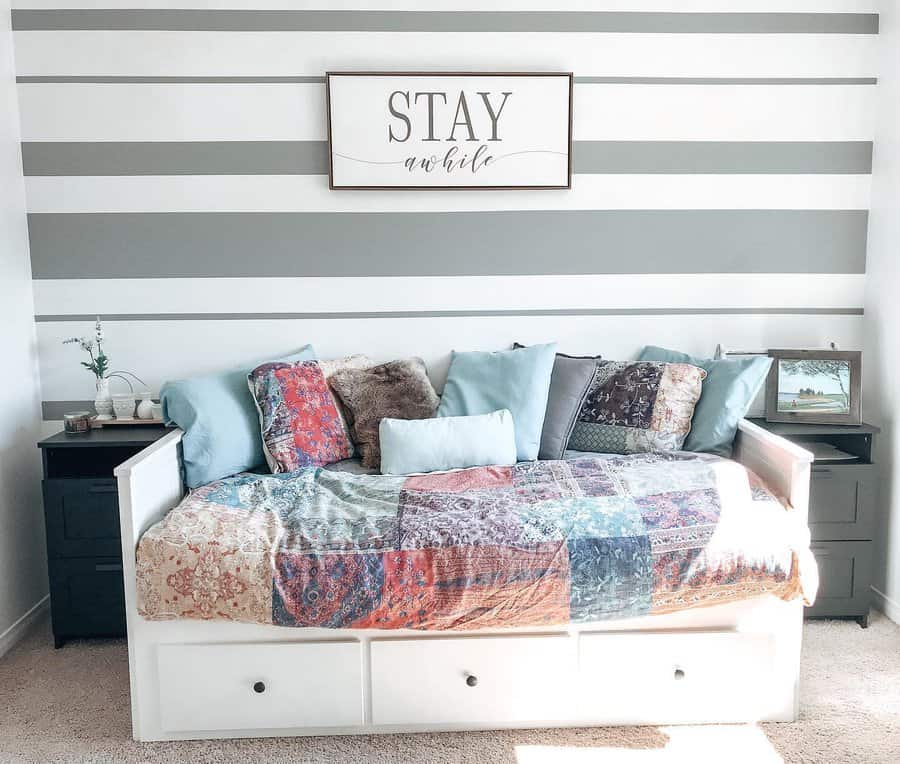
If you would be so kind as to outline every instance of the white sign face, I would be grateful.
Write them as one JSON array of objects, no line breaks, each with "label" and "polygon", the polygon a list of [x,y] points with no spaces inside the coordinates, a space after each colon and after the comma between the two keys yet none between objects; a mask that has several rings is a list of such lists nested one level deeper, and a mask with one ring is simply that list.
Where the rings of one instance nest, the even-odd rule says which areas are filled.
[{"label": "white sign face", "polygon": [[571,175],[571,122],[572,74],[328,73],[327,79],[331,189],[411,189],[569,188]]}]

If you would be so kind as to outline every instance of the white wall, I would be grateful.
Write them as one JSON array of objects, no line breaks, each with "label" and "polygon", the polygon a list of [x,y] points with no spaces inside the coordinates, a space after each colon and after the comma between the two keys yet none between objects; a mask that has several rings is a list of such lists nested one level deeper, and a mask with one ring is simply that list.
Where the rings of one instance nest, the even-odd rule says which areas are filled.
[{"label": "white wall", "polygon": [[883,428],[877,456],[881,464],[880,526],[875,574],[876,600],[894,620],[900,621],[900,482],[896,479],[900,465],[900,428],[897,421],[897,409],[900,404],[900,272],[897,265],[900,254],[900,13],[894,0],[884,0],[881,14],[879,94],[880,111],[878,118],[873,169],[872,207],[870,216],[867,289],[865,307],[864,406],[868,417]]},{"label": "white wall", "polygon": [[8,0],[0,0],[0,346],[2,354],[2,381],[0,385],[0,655],[16,633],[15,626],[47,593],[45,553],[40,485],[39,455],[35,446],[40,426],[40,386],[38,381],[34,313],[26,220],[24,186],[21,169],[19,121],[16,96]]},{"label": "white wall", "polygon": [[[0,0],[0,327],[6,385],[0,409],[0,634],[43,595],[45,587],[35,439],[38,401],[33,314],[38,313],[44,398],[62,405],[91,397],[90,379],[60,338],[87,330],[96,311],[110,319],[110,349],[117,365],[139,372],[154,387],[168,377],[280,353],[311,340],[324,356],[374,347],[377,354],[430,353],[439,375],[450,346],[487,346],[557,337],[567,350],[630,356],[645,342],[671,344],[696,353],[711,352],[717,341],[741,350],[780,346],[860,345],[865,332],[869,415],[886,426],[881,460],[900,459],[890,427],[899,362],[897,277],[892,246],[898,247],[898,41],[896,3],[885,0],[881,37],[848,29],[829,34],[674,34],[545,33],[528,63],[534,68],[574,70],[579,77],[576,122],[581,157],[616,141],[637,141],[655,157],[676,153],[682,160],[647,173],[639,154],[625,170],[607,157],[578,167],[573,191],[564,194],[502,194],[474,197],[447,195],[329,195],[325,176],[289,168],[322,157],[322,83],[303,81],[363,59],[367,68],[421,69],[469,60],[475,69],[518,68],[522,47],[513,32],[417,34],[337,32],[159,31],[99,29],[55,29],[56,14],[22,18],[16,37],[35,246],[36,305],[32,305],[7,0]],[[279,242],[270,240],[243,263],[217,264],[220,213],[244,224],[269,211],[290,215],[334,213],[336,235],[350,212],[402,216],[473,209],[500,214],[524,209],[550,220],[555,212],[588,212],[614,220],[640,210],[688,212],[697,250],[717,252],[734,238],[710,235],[719,213],[784,213],[800,243],[776,273],[761,272],[753,257],[719,258],[714,269],[673,256],[656,270],[627,271],[631,251],[600,240],[588,279],[561,269],[564,257],[547,257],[547,273],[517,272],[503,260],[523,249],[512,245],[475,273],[449,266],[436,277],[425,267],[398,280],[362,264],[340,278],[317,277],[321,253],[300,238],[284,263]],[[451,3],[282,0],[267,7],[523,10],[538,9],[871,13],[876,0],[721,0],[546,3],[528,0]],[[193,267],[170,272],[126,247],[165,230],[160,212],[206,221],[181,259]],[[254,7],[238,0],[204,3],[15,0],[16,8]],[[868,142],[873,138],[877,87],[881,113],[868,286],[862,256],[865,226],[856,225],[869,206]],[[886,522],[879,588],[900,599],[900,512],[893,528]],[[835,262],[823,263],[818,220],[843,233]],[[252,151],[277,147],[286,142],[285,154],[215,152],[226,141],[257,141]],[[780,244],[781,228],[760,225],[769,238],[753,243],[759,255]],[[79,239],[88,242],[83,267],[72,267]],[[239,278],[275,257],[264,278]],[[719,156],[716,141],[732,141],[737,153]],[[377,264],[379,251],[377,243],[363,254]],[[87,236],[64,235],[76,223]],[[859,315],[865,288],[868,316]],[[799,142],[785,154],[781,141]],[[886,58],[877,66],[876,44]]]},{"label": "white wall", "polygon": [[[860,348],[878,38],[870,0],[562,0],[266,0],[115,0],[12,0],[44,414],[51,420],[93,398],[92,381],[62,338],[88,332],[97,313],[104,318],[112,363],[140,375],[154,390],[166,379],[257,360],[311,342],[323,357],[362,349],[379,358],[415,353],[425,357],[439,381],[451,350],[557,338],[568,352],[630,357],[645,343],[666,343],[697,354],[711,354],[718,343],[741,350],[826,344]],[[330,192],[326,174],[324,71],[353,69],[450,70],[554,70],[575,72],[573,184],[571,191],[421,192]],[[489,19],[439,13],[450,10],[502,11]],[[547,10],[546,19],[508,12]],[[811,13],[799,29],[791,12]]]}]

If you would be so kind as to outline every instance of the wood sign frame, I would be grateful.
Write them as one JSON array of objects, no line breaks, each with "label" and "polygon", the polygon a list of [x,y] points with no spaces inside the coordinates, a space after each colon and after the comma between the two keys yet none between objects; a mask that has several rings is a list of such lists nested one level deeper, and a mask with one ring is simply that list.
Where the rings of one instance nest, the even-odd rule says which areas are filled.
[{"label": "wood sign frame", "polygon": [[[329,158],[329,188],[333,190],[528,190],[571,189],[574,74],[563,72],[401,72],[349,71],[326,73],[326,109]],[[503,112],[513,94],[510,81],[520,82],[525,86],[511,112]],[[335,115],[335,108],[345,109],[343,102],[355,94],[354,110]],[[472,78],[475,89],[467,98],[459,80]],[[491,149],[506,139],[508,151],[499,156]],[[513,159],[504,165],[502,173],[489,174],[500,160]],[[565,123],[553,122],[561,107],[565,109]],[[438,179],[452,175],[461,182],[443,183]],[[441,84],[460,94],[439,90]],[[421,177],[434,181],[417,182]],[[499,121],[509,114],[506,124]],[[540,102],[542,96],[552,103]]]}]

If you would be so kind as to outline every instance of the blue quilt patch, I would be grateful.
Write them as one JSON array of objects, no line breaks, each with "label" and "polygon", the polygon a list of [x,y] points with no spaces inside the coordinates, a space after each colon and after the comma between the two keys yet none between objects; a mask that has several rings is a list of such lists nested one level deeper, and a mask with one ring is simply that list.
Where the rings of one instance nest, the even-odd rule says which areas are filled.
[{"label": "blue quilt patch", "polygon": [[652,603],[653,569],[650,542],[647,535],[635,537],[569,539],[568,544],[571,574],[570,601],[570,617],[572,622],[583,622],[623,616],[634,617],[650,612]]},{"label": "blue quilt patch", "polygon": [[286,554],[278,553],[275,560],[275,575],[273,585],[272,616],[274,624],[288,626],[312,626],[328,628],[346,627],[370,614],[380,604],[385,577],[383,555],[377,554],[327,555]]}]

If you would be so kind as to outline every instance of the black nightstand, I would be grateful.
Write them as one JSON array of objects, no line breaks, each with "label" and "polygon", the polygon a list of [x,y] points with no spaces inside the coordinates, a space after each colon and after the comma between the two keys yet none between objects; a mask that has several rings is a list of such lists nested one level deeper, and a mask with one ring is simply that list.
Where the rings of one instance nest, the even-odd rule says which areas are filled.
[{"label": "black nightstand", "polygon": [[53,636],[57,648],[71,637],[124,636],[126,631],[117,485],[112,469],[168,433],[164,427],[144,426],[135,427],[118,426],[91,431],[87,435],[69,436],[61,432],[39,442],[43,460],[43,488]]},{"label": "black nightstand", "polygon": [[[753,422],[816,453],[817,457],[812,466],[810,494],[809,523],[812,539],[811,548],[818,564],[820,581],[818,596],[814,605],[805,611],[808,617],[855,617],[863,628],[867,628],[871,594],[874,525],[876,501],[876,469],[872,459],[874,439],[880,428],[867,424],[856,426],[789,423],[769,423],[762,419]],[[846,458],[834,459],[842,453]]]}]

